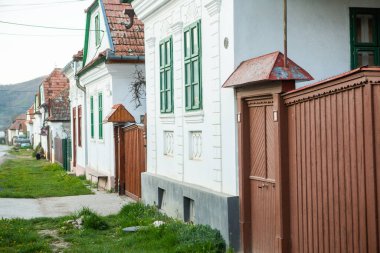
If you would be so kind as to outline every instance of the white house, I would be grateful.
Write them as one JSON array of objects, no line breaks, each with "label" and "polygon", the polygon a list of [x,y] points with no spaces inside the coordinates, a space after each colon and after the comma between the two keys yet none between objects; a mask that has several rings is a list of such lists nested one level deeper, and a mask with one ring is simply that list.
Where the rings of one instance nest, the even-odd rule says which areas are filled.
[{"label": "white house", "polygon": [[56,139],[60,140],[70,138],[70,113],[69,90],[69,86],[52,98],[51,98],[49,102],[48,117],[46,121],[46,124],[48,128],[49,133],[48,133],[50,144],[50,149],[51,155],[50,160],[55,163],[55,152],[56,148],[60,150],[63,149],[61,142],[56,143]]},{"label": "white house", "polygon": [[34,132],[33,128],[34,110],[34,103],[28,110],[26,114],[26,122],[27,132],[27,136],[29,139],[31,144],[33,145],[33,132]]},{"label": "white house", "polygon": [[[134,0],[133,5],[139,18],[144,22],[145,30],[147,84],[148,144],[147,172],[142,176],[143,200],[150,204],[156,204],[162,209],[173,216],[198,223],[208,224],[219,229],[228,243],[237,249],[239,242],[239,192],[237,134],[236,98],[233,89],[221,89],[222,85],[230,75],[242,61],[283,49],[283,10],[282,1],[266,0],[158,0]],[[380,65],[380,0],[344,0],[322,1],[288,0],[288,56],[318,80],[341,73],[361,65]]]},{"label": "white house", "polygon": [[14,137],[18,137],[20,135],[25,135],[27,134],[26,115],[27,114],[19,114],[15,119],[7,130],[7,140],[9,145],[13,145],[13,139]]},{"label": "white house", "polygon": [[87,125],[85,110],[86,112],[85,94],[86,96],[85,89],[80,86],[75,77],[76,71],[80,71],[82,67],[83,54],[83,50],[80,50],[74,55],[72,60],[64,67],[63,71],[69,80],[70,84],[70,96],[69,94],[70,102],[70,120],[71,124],[70,128],[71,146],[72,155],[71,166],[71,171],[78,175],[84,175],[87,162],[87,154],[86,150],[87,142],[87,131],[85,131],[85,126]]},{"label": "white house", "polygon": [[34,147],[40,144],[44,150],[46,155],[48,159],[51,159],[52,155],[51,151],[53,143],[53,133],[49,123],[52,118],[48,117],[52,117],[51,102],[56,96],[60,95],[61,92],[69,87],[69,82],[67,78],[64,74],[60,68],[56,68],[43,80],[39,87],[39,91],[35,98],[35,110],[33,122],[33,136],[34,138],[33,143]]},{"label": "white house", "polygon": [[[111,111],[113,106],[122,103],[135,119],[136,123],[141,123],[145,112],[145,90],[140,90],[139,100],[134,99],[136,93],[132,91],[132,85],[136,80],[137,72],[144,73],[144,28],[141,22],[136,18],[129,18],[129,14],[132,10],[131,5],[115,0],[99,0],[94,2],[86,11],[87,18],[84,49],[83,50],[83,68],[76,73],[77,87],[82,87],[76,92],[84,94],[85,102],[78,97],[77,107],[72,107],[72,122],[78,122],[73,126],[77,131],[75,144],[72,151],[77,153],[78,163],[80,155],[81,162],[77,164],[81,171],[85,170],[89,177],[97,177],[102,176],[108,178],[102,183],[104,187],[109,189],[114,187],[115,167],[113,128],[112,123],[103,123],[104,119]],[[83,154],[80,150],[80,144],[84,146],[83,142],[86,142],[86,150]],[[81,118],[81,126],[78,127],[79,114]]]}]

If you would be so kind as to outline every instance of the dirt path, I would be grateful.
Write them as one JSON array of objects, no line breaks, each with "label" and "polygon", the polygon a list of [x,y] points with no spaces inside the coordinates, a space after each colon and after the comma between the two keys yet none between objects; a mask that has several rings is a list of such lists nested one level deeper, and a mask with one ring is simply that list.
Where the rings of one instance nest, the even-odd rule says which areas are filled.
[{"label": "dirt path", "polygon": [[0,145],[0,165],[3,161],[4,162],[5,159],[7,155],[7,150],[9,150],[9,147],[5,145]]}]

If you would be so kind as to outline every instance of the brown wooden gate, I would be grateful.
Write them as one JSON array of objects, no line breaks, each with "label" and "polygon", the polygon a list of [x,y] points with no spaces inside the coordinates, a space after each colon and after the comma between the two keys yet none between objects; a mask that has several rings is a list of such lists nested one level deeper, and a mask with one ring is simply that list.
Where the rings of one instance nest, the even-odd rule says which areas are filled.
[{"label": "brown wooden gate", "polygon": [[380,68],[362,68],[308,87],[286,92],[285,87],[291,87],[283,82],[271,82],[238,89],[239,135],[239,171],[241,206],[240,219],[244,252],[312,252],[380,252],[380,173],[378,169],[380,165]]},{"label": "brown wooden gate", "polygon": [[144,129],[140,126],[135,125],[130,127],[123,129],[124,133],[124,138],[125,166],[125,180],[124,178],[126,195],[127,195],[135,199],[141,198],[141,173],[145,171],[145,158],[144,135]]},{"label": "brown wooden gate", "polygon": [[275,230],[270,228],[274,227],[275,213],[275,186],[274,155],[273,122],[272,118],[273,104],[272,96],[263,96],[258,98],[254,97],[246,99],[249,113],[249,134],[250,144],[249,148],[250,156],[250,177],[251,213],[252,226],[251,230],[252,252],[274,252],[275,247]]},{"label": "brown wooden gate", "polygon": [[114,126],[115,136],[115,148],[116,170],[116,183],[119,194],[125,194],[132,198],[137,200],[141,198],[141,173],[146,171],[146,154],[145,141],[144,126],[134,125],[128,127]]}]

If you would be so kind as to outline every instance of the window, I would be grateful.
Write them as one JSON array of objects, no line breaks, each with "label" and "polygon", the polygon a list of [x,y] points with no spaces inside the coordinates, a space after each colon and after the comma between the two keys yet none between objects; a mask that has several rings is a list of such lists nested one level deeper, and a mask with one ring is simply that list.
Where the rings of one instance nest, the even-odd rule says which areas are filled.
[{"label": "window", "polygon": [[102,121],[103,117],[103,104],[102,93],[99,93],[98,96],[98,116],[99,132],[99,139],[103,139],[103,125]]},{"label": "window", "polygon": [[173,112],[173,71],[172,48],[172,39],[171,37],[164,40],[160,42],[160,107],[161,113],[169,113]]},{"label": "window", "polygon": [[73,122],[72,120],[73,128],[73,134],[74,146],[76,146],[76,123],[77,119],[76,114],[76,107],[74,107],[72,108]]},{"label": "window", "polygon": [[81,147],[82,145],[82,107],[80,104],[78,107],[78,146]]},{"label": "window", "polygon": [[201,22],[199,21],[194,23],[187,27],[184,31],[184,52],[185,84],[185,106],[186,110],[197,110],[202,108],[202,102],[201,71]]},{"label": "window", "polygon": [[351,42],[351,67],[354,68],[367,65],[380,65],[380,9],[355,8],[351,8],[350,11]]},{"label": "window", "polygon": [[100,44],[100,26],[99,15],[96,15],[95,18],[95,40],[96,46],[99,46]]},{"label": "window", "polygon": [[91,138],[94,138],[94,99],[92,95],[90,98],[90,116],[91,132]]}]

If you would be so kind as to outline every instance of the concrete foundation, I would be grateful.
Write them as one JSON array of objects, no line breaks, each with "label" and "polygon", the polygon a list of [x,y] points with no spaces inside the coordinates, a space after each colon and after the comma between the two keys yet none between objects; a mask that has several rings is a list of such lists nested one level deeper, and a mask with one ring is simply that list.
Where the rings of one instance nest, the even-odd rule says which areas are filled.
[{"label": "concrete foundation", "polygon": [[142,174],[142,199],[145,204],[155,205],[168,215],[178,219],[197,224],[206,224],[220,231],[227,244],[238,251],[240,241],[239,222],[239,197],[215,192],[199,186],[188,184],[146,172]]}]

